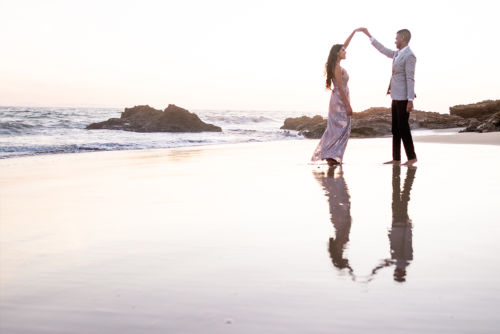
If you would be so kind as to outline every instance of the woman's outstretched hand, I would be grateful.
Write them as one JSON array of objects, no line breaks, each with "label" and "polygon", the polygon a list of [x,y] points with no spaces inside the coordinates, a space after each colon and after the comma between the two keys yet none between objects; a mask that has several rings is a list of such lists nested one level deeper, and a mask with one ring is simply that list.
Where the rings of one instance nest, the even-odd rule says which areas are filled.
[{"label": "woman's outstretched hand", "polygon": [[365,34],[369,37],[371,38],[372,37],[367,28],[361,27],[359,29],[358,27],[355,31],[359,32],[363,32]]}]

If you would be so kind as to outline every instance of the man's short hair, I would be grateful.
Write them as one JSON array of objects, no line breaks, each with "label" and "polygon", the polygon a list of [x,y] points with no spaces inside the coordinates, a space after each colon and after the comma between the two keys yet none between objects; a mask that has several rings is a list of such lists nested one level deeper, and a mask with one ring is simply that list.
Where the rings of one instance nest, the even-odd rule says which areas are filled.
[{"label": "man's short hair", "polygon": [[411,34],[409,30],[407,29],[402,29],[397,32],[397,34],[401,35],[406,42],[409,42],[411,38]]}]

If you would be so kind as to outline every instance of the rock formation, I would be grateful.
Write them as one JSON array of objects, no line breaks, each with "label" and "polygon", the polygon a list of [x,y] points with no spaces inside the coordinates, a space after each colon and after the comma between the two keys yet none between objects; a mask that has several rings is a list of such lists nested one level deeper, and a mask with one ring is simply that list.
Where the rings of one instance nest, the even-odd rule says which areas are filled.
[{"label": "rock formation", "polygon": [[467,127],[460,132],[495,132],[500,131],[500,111],[490,116],[483,121],[480,121],[476,119],[472,119]]},{"label": "rock formation", "polygon": [[460,132],[489,132],[500,131],[500,100],[486,100],[478,103],[465,105],[459,105],[450,107],[450,114],[460,116],[466,118],[468,122],[467,127]]},{"label": "rock formation", "polygon": [[457,105],[450,108],[450,115],[456,115],[461,117],[470,119],[473,118],[480,120],[484,120],[495,113],[500,111],[500,100],[486,100],[478,103],[465,105]]},{"label": "rock formation", "polygon": [[[361,112],[353,114],[351,125],[351,137],[377,137],[386,136],[391,134],[391,109],[380,107],[378,108],[371,108]],[[410,126],[413,130],[417,128],[436,129],[453,128],[464,127],[468,125],[468,121],[459,116],[414,110],[410,115]],[[294,130],[308,138],[320,138],[326,129],[327,124],[327,120],[318,115],[312,118],[304,116],[296,118],[287,118],[281,129]]]},{"label": "rock formation", "polygon": [[140,132],[202,132],[206,131],[217,132],[222,132],[221,128],[217,126],[203,122],[197,115],[170,103],[167,108],[163,111],[155,109],[147,105],[136,106],[132,108],[126,108],[119,118],[112,118],[103,122],[93,123],[87,126],[86,129],[105,129],[122,130]]},{"label": "rock formation", "polygon": [[294,118],[288,118],[284,121],[284,125],[280,128],[282,129],[299,131],[299,133],[303,135],[307,138],[320,138],[325,130],[326,128],[326,119],[319,115],[312,117],[313,118],[305,116]]}]

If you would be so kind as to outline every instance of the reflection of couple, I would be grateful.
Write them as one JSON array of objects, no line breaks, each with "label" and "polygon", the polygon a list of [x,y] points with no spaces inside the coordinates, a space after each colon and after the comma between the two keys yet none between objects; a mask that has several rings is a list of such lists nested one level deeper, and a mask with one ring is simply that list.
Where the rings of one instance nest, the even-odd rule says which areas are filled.
[{"label": "reflection of couple", "polygon": [[[410,167],[407,172],[402,191],[401,190],[400,181],[401,167],[398,165],[393,165],[392,184],[392,222],[389,234],[390,248],[391,258],[383,260],[380,264],[373,269],[368,279],[369,282],[374,278],[378,271],[383,268],[395,265],[394,280],[400,282],[404,282],[406,277],[406,268],[413,258],[412,235],[412,223],[408,215],[408,205],[410,198],[410,193],[416,173],[416,167]],[[335,230],[335,238],[330,238],[328,248],[333,265],[340,270],[347,269],[349,274],[355,279],[354,271],[350,265],[348,259],[344,258],[344,251],[349,238],[352,220],[350,210],[350,197],[346,183],[341,168],[336,172],[335,167],[331,167],[326,175],[322,173],[315,173],[315,177],[319,181],[328,197],[331,217],[331,221]]]},{"label": "reflection of couple", "polygon": [[356,32],[363,32],[369,37],[374,47],[388,57],[393,59],[392,75],[388,91],[392,99],[392,123],[393,145],[393,159],[386,163],[393,164],[399,164],[401,159],[401,142],[402,140],[408,160],[405,164],[412,165],[417,161],[409,125],[409,113],[413,110],[414,88],[414,78],[416,58],[408,45],[411,38],[410,33],[406,28],[397,32],[395,43],[398,51],[390,50],[374,39],[366,28],[358,28],[352,32],[344,44],[336,44],[331,48],[325,68],[327,90],[333,87],[329,107],[327,127],[312,157],[312,161],[326,160],[330,166],[341,164],[350,133],[352,110],[350,102],[349,89],[347,84],[349,77],[347,73],[340,65],[341,60],[346,58],[346,50],[352,38]]}]

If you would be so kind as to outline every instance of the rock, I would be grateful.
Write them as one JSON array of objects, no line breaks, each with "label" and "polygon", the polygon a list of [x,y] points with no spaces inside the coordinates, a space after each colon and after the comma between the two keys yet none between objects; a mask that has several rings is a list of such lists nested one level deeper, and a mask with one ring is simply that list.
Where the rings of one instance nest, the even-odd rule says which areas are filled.
[{"label": "rock", "polygon": [[411,112],[410,119],[410,126],[413,128],[440,129],[453,128],[464,127],[468,125],[468,121],[457,115],[442,114],[435,112],[428,112],[415,110]]},{"label": "rock", "polygon": [[284,121],[284,125],[280,129],[284,129],[300,131],[308,129],[315,127],[319,125],[323,125],[326,121],[322,116],[318,115],[311,117],[304,116],[296,118],[288,118]]},{"label": "rock", "polygon": [[485,120],[481,122],[481,121],[474,119],[471,120],[469,126],[465,129],[459,132],[495,132],[500,131],[500,111],[499,111],[489,117]]},{"label": "rock", "polygon": [[460,131],[461,132],[475,132],[476,128],[482,123],[480,121],[474,118],[470,119],[469,118],[469,122],[466,127],[466,128]]},{"label": "rock", "polygon": [[217,132],[222,132],[221,128],[217,126],[203,122],[197,115],[170,103],[167,108],[163,111],[155,109],[147,105],[136,106],[132,108],[125,108],[124,112],[121,114],[121,118],[112,118],[106,121],[97,123],[93,123],[87,126],[86,129],[105,129],[120,130],[140,132],[202,132],[206,131]]},{"label": "rock", "polygon": [[303,135],[307,138],[311,138],[312,139],[321,137],[326,128],[326,119],[319,115],[312,117],[305,116],[294,118],[289,118],[285,119],[284,124],[281,128],[282,129],[299,131],[299,134]]},{"label": "rock", "polygon": [[[370,137],[379,137],[391,135],[392,114],[390,108],[376,107],[353,114],[351,125],[351,137],[357,137],[361,138]],[[410,115],[410,127],[414,129],[421,128],[436,129],[464,127],[468,125],[468,121],[459,116],[414,110]],[[327,120],[318,115],[312,118],[305,116],[294,118],[287,118],[284,123],[281,129],[294,130],[299,131],[299,134],[303,135],[307,138],[320,138],[326,129],[327,124]]]},{"label": "rock", "polygon": [[380,107],[373,107],[361,112],[354,113],[351,122],[351,137],[363,138],[370,137],[379,137],[386,136],[391,134],[391,109]]},{"label": "rock", "polygon": [[500,100],[486,100],[475,104],[461,105],[457,105],[450,108],[450,114],[460,116],[464,118],[476,118],[480,120],[484,120],[490,116],[500,111]]},{"label": "rock", "polygon": [[379,120],[363,120],[357,119],[353,117],[351,123],[351,137],[359,138],[376,137],[381,137],[386,136],[391,134],[391,121]]},{"label": "rock", "polygon": [[317,138],[321,138],[321,137],[326,129],[327,123],[325,119],[324,122],[316,124],[316,125],[310,128],[299,133],[303,134],[306,138],[314,139]]}]

